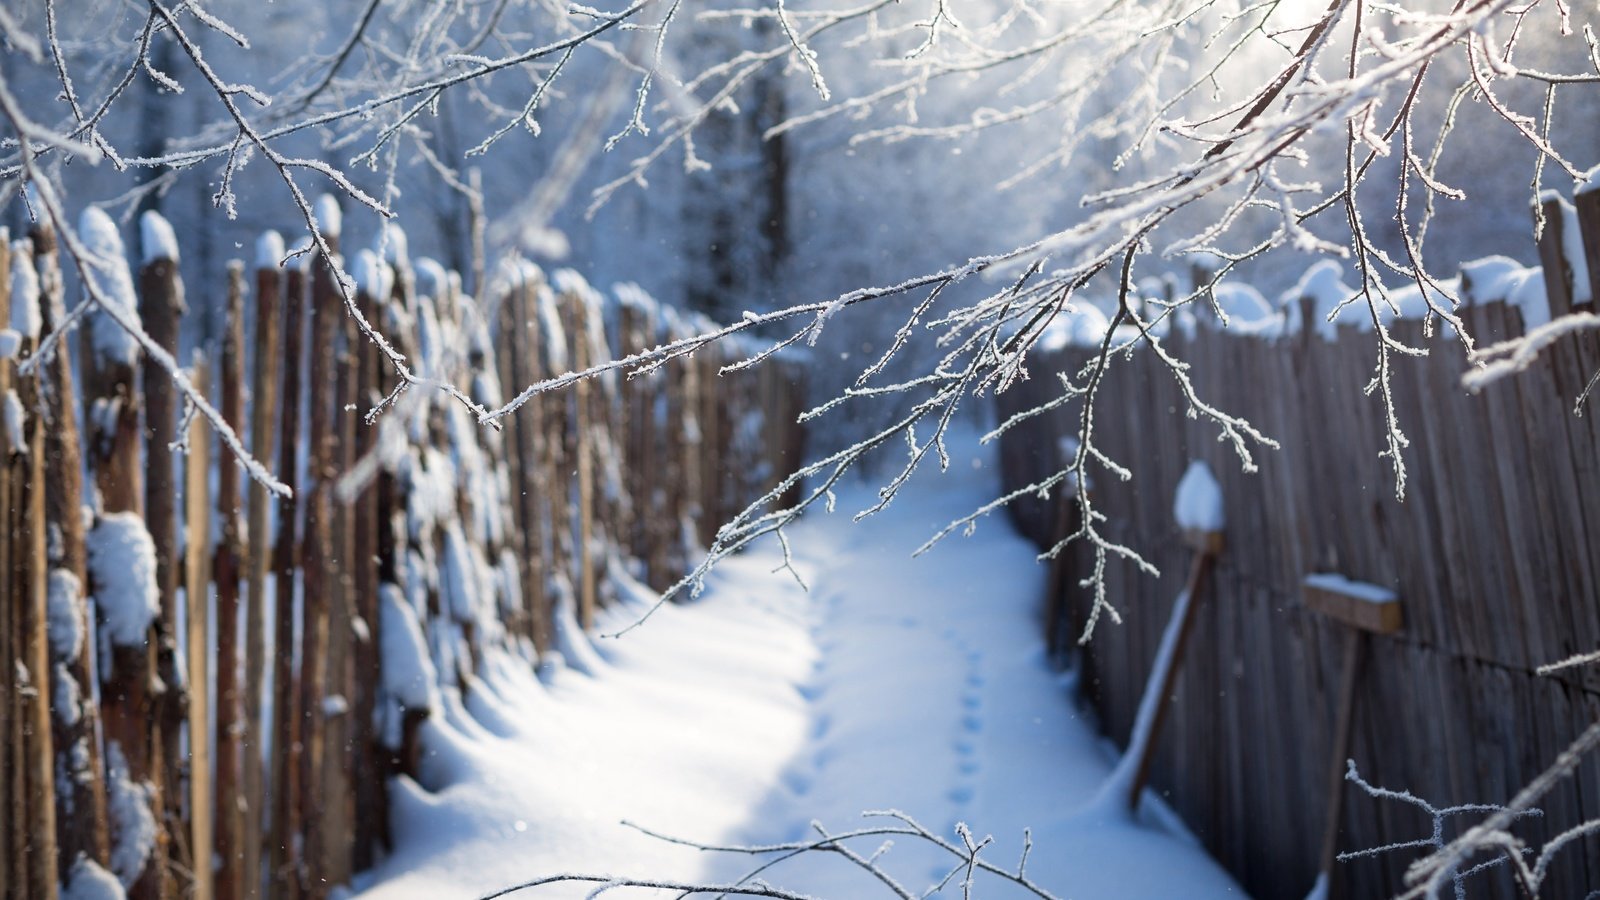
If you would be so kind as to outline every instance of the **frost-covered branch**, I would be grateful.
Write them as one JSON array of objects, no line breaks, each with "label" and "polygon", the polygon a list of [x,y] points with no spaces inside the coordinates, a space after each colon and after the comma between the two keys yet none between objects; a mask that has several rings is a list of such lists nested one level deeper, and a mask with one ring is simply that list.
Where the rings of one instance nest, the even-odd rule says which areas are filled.
[{"label": "frost-covered branch", "polygon": [[[1031,835],[1024,830],[1024,849],[1015,868],[999,865],[981,856],[993,838],[977,839],[963,822],[955,825],[956,842],[942,837],[899,809],[863,812],[863,817],[891,819],[891,824],[871,825],[840,832],[831,831],[818,821],[811,824],[818,837],[784,843],[760,845],[714,845],[678,838],[627,822],[623,823],[653,838],[703,851],[769,858],[733,882],[696,884],[670,880],[566,873],[546,876],[483,895],[488,900],[555,883],[589,883],[599,886],[590,896],[623,887],[655,888],[678,891],[678,898],[703,895],[755,896],[817,900],[812,896],[774,886],[761,877],[795,858],[836,855],[854,864],[881,893],[905,900],[920,900],[941,894],[954,883],[965,900],[973,898],[976,875],[983,874],[1012,884],[1043,900],[1056,900],[1055,896],[1028,876],[1025,868],[1032,849]],[[897,838],[906,838],[935,848],[951,859],[951,867],[942,878],[919,892],[905,887],[882,863]],[[876,851],[865,855],[847,843],[870,840],[880,842]]]}]

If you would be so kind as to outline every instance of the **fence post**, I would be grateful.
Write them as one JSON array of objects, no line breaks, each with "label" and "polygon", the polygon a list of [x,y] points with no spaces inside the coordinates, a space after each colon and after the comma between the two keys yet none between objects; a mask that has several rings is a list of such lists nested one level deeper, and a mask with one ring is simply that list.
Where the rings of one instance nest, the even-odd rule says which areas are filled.
[{"label": "fence post", "polygon": [[[157,671],[163,685],[157,709],[160,759],[155,764],[163,770],[165,821],[161,824],[167,831],[183,827],[183,767],[179,736],[186,713],[185,687],[189,682],[179,673],[176,638],[178,624],[177,595],[181,569],[178,558],[176,461],[172,446],[177,437],[178,395],[169,375],[153,359],[146,357],[143,363],[145,406],[146,526],[154,543],[161,611],[155,635]],[[140,318],[152,341],[174,356],[177,350],[180,318],[187,312],[174,242],[161,244],[161,229],[171,230],[157,212],[147,210],[140,219],[143,262],[139,275]],[[167,850],[171,863],[163,877],[169,891],[180,893],[188,886],[179,884],[176,873],[192,871],[192,860],[183,857],[188,841],[168,839]]]},{"label": "fence post", "polygon": [[[217,512],[222,524],[222,536],[215,549],[216,615],[216,661],[215,684],[216,732],[216,774],[213,810],[216,853],[219,863],[211,889],[222,900],[238,900],[244,895],[243,862],[246,840],[245,816],[257,809],[254,797],[248,796],[242,758],[249,752],[259,756],[260,748],[244,739],[251,727],[244,711],[242,692],[258,689],[252,672],[240,679],[239,627],[240,619],[240,584],[245,566],[240,511],[240,469],[229,459],[218,459]],[[228,268],[228,296],[221,362],[221,411],[225,421],[237,432],[242,432],[244,421],[244,274],[242,262],[233,261]],[[196,798],[196,860],[208,858],[200,853],[200,798]],[[209,513],[198,509],[192,497],[189,508],[204,521]],[[198,454],[197,436],[190,436],[190,459]],[[191,659],[194,666],[194,627],[191,619]],[[205,880],[200,873],[210,867],[197,867],[197,887]],[[191,542],[191,560],[198,548]]]},{"label": "fence post", "polygon": [[[526,632],[537,653],[543,654],[552,645],[545,609],[543,522],[539,511],[549,484],[543,477],[543,402],[536,396],[505,420],[511,447],[508,457],[511,467],[511,482],[516,493],[517,548],[520,552],[524,613],[528,619]],[[505,346],[496,354],[503,389],[515,395],[541,375],[540,357],[537,349],[541,332],[537,319],[530,310],[529,297],[542,286],[536,270],[526,264],[517,266],[497,310],[496,332]]]},{"label": "fence post", "polygon": [[1538,250],[1544,274],[1544,281],[1552,320],[1573,311],[1573,273],[1563,251],[1564,234],[1568,225],[1565,212],[1569,207],[1558,195],[1539,201],[1538,211],[1544,220],[1543,229],[1538,242]]},{"label": "fence post", "polygon": [[[186,895],[197,900],[210,900],[213,896],[213,799],[211,773],[212,745],[208,722],[210,681],[208,659],[211,642],[208,628],[212,557],[210,475],[211,463],[209,426],[197,417],[189,422],[185,466],[185,515],[187,531],[186,596],[189,769],[189,855],[192,860],[192,880]],[[195,389],[205,394],[210,384],[204,358],[197,359],[191,379]],[[233,479],[231,495],[237,505],[237,467],[231,463],[221,466],[220,479]],[[235,579],[229,605],[236,604],[237,583]],[[229,631],[227,645],[233,645],[233,633]],[[230,424],[239,417],[236,408]],[[223,656],[219,645],[219,668]],[[229,303],[236,303],[237,290]],[[222,702],[219,696],[219,722]]]},{"label": "fence post", "polygon": [[[271,565],[272,543],[269,522],[271,504],[276,502],[263,485],[253,480],[249,484],[248,581],[242,685],[243,731],[239,805],[242,827],[239,837],[236,884],[222,883],[223,897],[236,899],[259,894],[263,886],[261,862],[265,816],[266,780],[261,750],[269,731],[262,703],[262,688],[268,681],[266,650],[267,609],[266,576]],[[251,453],[263,463],[275,457],[279,407],[278,370],[285,362],[281,356],[283,279],[280,264],[285,254],[281,237],[274,231],[264,233],[257,243],[255,313],[252,320],[255,342],[251,397]]]},{"label": "fence post", "polygon": [[[89,463],[99,495],[102,516],[126,512],[143,518],[145,466],[141,446],[141,396],[134,391],[135,369],[142,352],[112,319],[102,314],[90,314],[82,333],[82,363]],[[154,622],[134,641],[111,640],[110,672],[102,672],[102,714],[109,770],[114,746],[120,754],[122,775],[130,785],[149,785],[149,810],[156,823],[166,823],[164,775],[161,756],[162,685],[157,673],[157,628]],[[103,292],[114,295],[112,302],[135,302],[122,241],[114,223],[96,208],[85,211],[80,236],[113,265],[101,272]],[[170,897],[173,892],[167,868],[169,830],[158,826],[154,847],[128,891],[131,900]],[[101,607],[99,625],[106,626],[105,610]],[[166,381],[167,373],[157,372],[157,380]]]},{"label": "fence post", "polygon": [[[1573,197],[1592,294],[1600,294],[1600,187],[1581,188]],[[1591,297],[1589,305],[1592,310],[1600,306],[1600,298]]]},{"label": "fence post", "polygon": [[[594,453],[592,379],[582,379],[574,387],[571,448],[575,455],[578,484],[578,519],[575,560],[578,569],[579,621],[585,632],[593,628],[597,590],[592,544],[595,536],[594,496]],[[589,317],[592,311],[582,292],[566,288],[562,293],[562,305],[568,320],[568,340],[571,351],[571,367],[573,371],[582,371],[590,366]]]},{"label": "fence post", "polygon": [[283,381],[280,428],[278,478],[296,494],[280,500],[277,538],[275,548],[275,637],[273,659],[273,746],[270,795],[272,802],[268,896],[290,900],[299,896],[297,873],[299,858],[296,848],[299,819],[301,735],[295,660],[295,575],[300,563],[297,535],[300,501],[296,483],[301,424],[300,388],[306,313],[306,268],[298,265],[288,270],[282,362]]},{"label": "fence post", "polygon": [[[28,883],[28,858],[25,841],[26,827],[23,778],[25,771],[21,751],[23,727],[20,714],[20,685],[12,678],[0,683],[7,687],[0,697],[0,898],[23,898],[23,889]],[[0,671],[13,674],[16,670],[20,634],[18,623],[22,595],[14,584],[15,557],[23,551],[13,526],[19,484],[9,463],[10,447],[3,447],[4,463],[0,465],[0,584],[5,587],[4,601],[0,601]],[[8,231],[0,231],[0,261],[6,261],[6,282],[0,285],[0,321],[9,326],[11,319],[11,247]],[[8,360],[0,359],[0,400],[4,399],[11,386],[14,365]]]},{"label": "fence post", "polygon": [[[325,725],[322,704],[329,675],[327,654],[331,612],[337,605],[339,566],[332,527],[331,484],[337,463],[338,437],[333,419],[333,406],[337,401],[336,340],[343,314],[340,289],[334,278],[340,259],[318,257],[313,264],[310,309],[311,342],[307,361],[309,448],[306,518],[303,539],[301,661],[299,689],[300,743],[299,825],[304,837],[299,875],[304,896],[321,897],[325,867],[322,820],[328,798],[322,795],[322,767],[325,750]],[[337,253],[336,234],[325,234],[332,250]]]},{"label": "fence post", "polygon": [[[7,408],[5,432],[0,438],[0,484],[0,515],[4,530],[4,559],[0,566],[0,584],[4,584],[9,618],[3,638],[9,645],[8,683],[9,729],[0,728],[11,747],[10,759],[5,761],[13,795],[7,814],[13,816],[9,847],[17,848],[5,884],[19,897],[55,898],[58,878],[55,811],[53,737],[50,712],[51,682],[47,631],[46,586],[48,568],[45,535],[44,447],[36,378],[21,378],[14,359],[0,359],[0,400]],[[10,297],[9,285],[0,288],[0,325],[36,323],[37,297]],[[10,260],[11,248],[0,231],[0,270],[10,274],[10,264],[31,266],[26,244],[19,245],[14,263]],[[18,358],[32,353],[38,341],[36,328],[20,335]]]},{"label": "fence post", "polygon": [[[387,482],[382,477],[358,497],[355,508],[357,546],[355,552],[356,577],[352,612],[359,625],[353,627],[348,733],[351,774],[352,832],[353,844],[348,866],[355,871],[363,871],[375,864],[375,844],[382,833],[380,819],[374,815],[385,786],[377,761],[373,726],[381,674],[377,640],[379,585],[382,579],[378,567],[381,519],[380,494]],[[352,348],[357,368],[354,402],[362,413],[380,400],[383,361],[376,347],[357,334]],[[354,454],[359,459],[375,450],[376,430],[360,425],[354,429]],[[357,296],[366,317],[373,323],[382,322],[382,308],[391,298],[361,295]],[[404,260],[397,255],[393,282],[399,283]]]},{"label": "fence post", "polygon": [[[93,644],[88,639],[90,622],[85,590],[88,584],[85,541],[82,452],[76,410],[78,400],[70,346],[61,341],[43,369],[51,387],[43,392],[49,424],[45,436],[45,479],[47,527],[60,536],[51,548],[52,580],[61,592],[59,614],[69,617],[78,640],[74,645],[54,647],[53,677],[73,683],[76,702],[55,717],[54,742],[64,777],[56,785],[59,869],[65,883],[80,856],[104,867],[109,863],[109,839],[102,751],[99,741],[99,713],[93,701]],[[56,256],[56,237],[48,225],[40,225],[31,234],[32,261],[13,259],[13,264],[33,265],[37,275],[41,335],[57,332],[66,318],[62,280]]]}]

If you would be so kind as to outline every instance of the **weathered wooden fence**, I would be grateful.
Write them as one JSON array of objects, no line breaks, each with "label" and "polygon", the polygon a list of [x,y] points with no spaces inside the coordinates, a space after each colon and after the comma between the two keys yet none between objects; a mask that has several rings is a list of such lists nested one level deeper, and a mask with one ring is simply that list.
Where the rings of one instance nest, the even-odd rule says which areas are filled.
[{"label": "weathered wooden fence", "polygon": [[[441,689],[466,687],[484,660],[508,655],[531,666],[571,643],[627,576],[662,589],[680,577],[725,518],[772,486],[798,459],[799,372],[784,360],[748,374],[719,376],[732,349],[715,345],[640,378],[608,376],[532,400],[495,431],[442,392],[413,387],[372,427],[361,415],[396,388],[394,373],[341,307],[332,268],[310,253],[280,268],[282,241],[264,236],[252,279],[239,262],[228,269],[227,328],[219,349],[189,370],[254,454],[296,490],[292,500],[270,496],[185,411],[170,378],[103,316],[88,315],[76,353],[65,341],[32,377],[17,369],[67,317],[54,235],[37,230],[28,240],[0,244],[0,326],[0,387],[7,441],[0,483],[0,685],[0,898],[44,898],[114,878],[134,897],[321,897],[373,861],[385,838],[385,779],[417,770],[417,725],[437,711]],[[632,288],[603,296],[570,271],[549,278],[528,262],[508,261],[477,301],[435,263],[352,254],[362,312],[385,331],[418,375],[463,386],[477,404],[497,408],[502,392],[702,329]],[[83,240],[115,261],[103,285],[134,307],[154,341],[174,350],[185,305],[174,240],[159,217],[144,221],[144,262],[134,282],[114,224],[91,212]]]},{"label": "weathered wooden fence", "polygon": [[[1111,737],[1125,741],[1189,557],[1173,517],[1173,492],[1190,459],[1207,460],[1226,496],[1226,544],[1203,596],[1151,779],[1215,856],[1258,898],[1302,898],[1317,876],[1344,643],[1343,627],[1307,610],[1301,601],[1304,576],[1326,571],[1393,589],[1404,603],[1403,631],[1373,636],[1357,686],[1350,755],[1371,783],[1409,791],[1438,805],[1506,802],[1600,715],[1600,671],[1591,666],[1540,677],[1536,667],[1600,648],[1600,415],[1573,416],[1574,400],[1600,364],[1600,332],[1579,333],[1551,347],[1528,371],[1471,395],[1461,385],[1465,353],[1450,337],[1423,338],[1418,321],[1395,322],[1394,335],[1431,355],[1396,359],[1392,381],[1400,424],[1410,439],[1406,500],[1396,501],[1379,398],[1361,392],[1374,375],[1375,336],[1342,328],[1332,341],[1314,334],[1307,308],[1302,332],[1273,340],[1202,329],[1167,337],[1172,354],[1189,363],[1200,395],[1281,442],[1281,450],[1258,453],[1260,472],[1247,475],[1212,425],[1184,416],[1187,404],[1167,366],[1146,349],[1112,358],[1095,420],[1095,443],[1134,472],[1129,483],[1104,473],[1089,485],[1108,537],[1139,550],[1163,572],[1158,580],[1114,560],[1107,575],[1125,624],[1102,622],[1081,655],[1082,685]],[[1409,805],[1371,800],[1346,783],[1338,846],[1342,852],[1428,838],[1432,822]],[[1077,433],[1079,405],[1031,420],[1003,438],[1004,477],[1013,490],[1061,469],[1059,438]],[[1545,815],[1517,826],[1536,844],[1600,812],[1600,759],[1591,758],[1540,803]],[[1337,863],[1333,896],[1378,897],[1400,893],[1411,851]],[[1093,563],[1087,545],[1067,552],[1054,612],[1056,646],[1072,647],[1088,614],[1090,597],[1076,585]],[[1003,414],[1036,406],[1060,390],[1051,373],[1078,370],[1094,351],[1068,347],[1034,361],[1029,382],[1002,397]],[[1544,897],[1581,897],[1600,883],[1600,843],[1588,838],[1558,855]],[[1012,511],[1025,532],[1047,547],[1076,525],[1060,512],[1061,498],[1028,499]],[[1462,310],[1480,343],[1522,333],[1520,310],[1496,301]],[[1503,868],[1474,877],[1474,896],[1515,896]],[[1574,308],[1569,270],[1549,284],[1553,314]],[[1477,819],[1470,813],[1447,825],[1446,838]],[[1565,263],[1557,249],[1545,255],[1547,274]],[[1600,232],[1584,231],[1587,245],[1600,248]],[[1600,211],[1594,195],[1579,205]]]}]

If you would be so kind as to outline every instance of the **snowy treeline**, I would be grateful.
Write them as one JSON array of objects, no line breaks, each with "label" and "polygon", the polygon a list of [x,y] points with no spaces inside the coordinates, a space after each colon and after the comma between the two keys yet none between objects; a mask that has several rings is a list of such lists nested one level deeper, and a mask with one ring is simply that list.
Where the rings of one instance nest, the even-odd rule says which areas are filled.
[{"label": "snowy treeline", "polygon": [[[707,330],[629,284],[601,293],[570,269],[550,274],[514,256],[494,268],[482,300],[462,292],[459,275],[426,258],[410,259],[403,232],[389,228],[376,249],[340,247],[337,204],[317,202],[322,238],[355,276],[355,308],[384,331],[420,383],[463,384],[461,394],[405,387],[342,309],[333,269],[318,252],[290,256],[276,232],[261,236],[252,279],[241,262],[231,264],[221,356],[189,360],[176,382],[116,320],[123,316],[170,353],[185,309],[180,241],[158,213],[142,217],[140,266],[130,267],[119,228],[91,207],[70,239],[91,247],[106,298],[70,341],[53,234],[45,228],[4,247],[0,380],[10,447],[0,485],[6,584],[0,660],[29,690],[7,692],[0,724],[1,800],[28,815],[0,817],[0,882],[7,896],[233,896],[259,884],[276,896],[319,896],[370,864],[385,838],[385,780],[417,768],[416,727],[489,667],[592,666],[587,630],[596,611],[637,580],[665,589],[681,579],[725,515],[776,486],[801,451],[795,417],[802,381],[787,360],[758,373],[718,375],[735,343],[686,354],[629,378],[618,372],[565,393],[536,395],[492,429],[479,423],[479,410],[502,406],[502,377],[530,384]],[[209,400],[225,430],[199,422],[184,392]],[[280,475],[247,482],[243,459],[261,460]],[[362,415],[387,396],[394,398],[376,423]]]}]

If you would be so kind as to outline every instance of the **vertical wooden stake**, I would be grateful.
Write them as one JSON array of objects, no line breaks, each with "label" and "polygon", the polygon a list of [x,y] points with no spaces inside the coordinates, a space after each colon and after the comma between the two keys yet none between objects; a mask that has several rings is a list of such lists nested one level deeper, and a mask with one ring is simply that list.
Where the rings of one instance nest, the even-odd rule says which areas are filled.
[{"label": "vertical wooden stake", "polygon": [[[216,507],[223,531],[215,549],[216,615],[215,643],[216,775],[212,805],[216,855],[219,862],[211,890],[223,900],[239,900],[243,895],[242,863],[246,840],[245,815],[258,807],[244,789],[243,758],[247,752],[259,754],[246,740],[250,727],[243,708],[243,693],[259,688],[252,672],[241,678],[238,628],[241,620],[240,585],[246,576],[240,510],[240,469],[232,459],[218,459],[218,494]],[[237,260],[229,266],[228,296],[221,362],[221,413],[236,433],[242,431],[244,420],[244,345],[243,322],[244,270]],[[195,816],[197,859],[210,858],[200,856],[201,831],[198,810]],[[190,447],[192,461],[200,449],[192,435]],[[191,531],[191,565],[197,547]],[[196,520],[190,512],[191,529]]]},{"label": "vertical wooden stake", "polygon": [[[1144,744],[1126,798],[1128,810],[1137,810],[1140,795],[1148,779],[1150,767],[1170,702],[1171,694],[1181,667],[1185,648],[1199,604],[1199,592],[1212,565],[1220,543],[1198,542],[1185,590],[1188,599],[1179,626],[1174,648],[1163,671],[1151,675],[1159,680],[1148,738]],[[1219,533],[1209,532],[1203,534],[1221,537]]]},{"label": "vertical wooden stake", "polygon": [[[191,897],[195,900],[210,900],[213,896],[213,798],[210,772],[212,752],[208,716],[210,680],[209,653],[213,643],[208,629],[212,554],[209,476],[211,463],[209,426],[197,416],[188,425],[184,488],[187,554],[185,569],[186,601],[188,697],[190,854],[193,859]],[[206,393],[209,381],[203,359],[196,364],[191,380],[198,391]],[[237,498],[237,475],[233,474],[233,498]],[[237,473],[237,468],[231,462],[222,468]],[[227,643],[232,646],[234,636],[229,633]]]},{"label": "vertical wooden stake", "polygon": [[[141,445],[141,395],[134,391],[136,359],[99,352],[95,334],[105,328],[116,334],[121,328],[108,318],[91,315],[82,334],[81,364],[84,375],[84,421],[90,429],[84,442],[103,513],[128,512],[144,516],[144,474],[147,470]],[[106,745],[120,748],[131,781],[151,785],[150,808],[157,823],[166,823],[162,728],[165,710],[156,650],[161,636],[153,626],[140,643],[112,646],[110,672],[102,672],[101,711]],[[169,897],[174,893],[167,864],[171,831],[160,826],[148,863],[128,891],[131,900]],[[164,383],[168,376],[162,371],[155,376]],[[171,425],[164,439],[171,441]],[[172,489],[170,470],[166,482]]]},{"label": "vertical wooden stake", "polygon": [[[152,761],[160,770],[166,820],[162,828],[171,835],[165,846],[171,864],[162,866],[163,892],[170,897],[186,889],[176,873],[193,871],[187,840],[178,839],[184,825],[183,761],[179,736],[186,716],[185,686],[191,683],[180,674],[181,661],[177,657],[177,592],[182,569],[178,554],[176,459],[172,446],[178,437],[179,397],[170,377],[157,361],[147,357],[142,365],[146,415],[144,464],[146,469],[145,520],[156,550],[156,572],[162,606],[155,633],[157,673],[164,688],[157,697],[158,757]],[[163,256],[149,260],[139,272],[140,318],[151,340],[175,357],[177,351],[180,319],[187,311],[177,260]],[[142,225],[160,217],[156,212],[145,212]]]},{"label": "vertical wooden stake", "polygon": [[1327,783],[1328,787],[1328,804],[1319,859],[1319,872],[1331,879],[1337,852],[1338,834],[1342,813],[1345,775],[1355,704],[1355,689],[1359,675],[1361,660],[1367,639],[1365,632],[1354,628],[1346,628],[1345,633],[1335,726]]},{"label": "vertical wooden stake", "polygon": [[[84,640],[77,647],[57,649],[52,677],[74,681],[78,700],[73,715],[57,715],[55,721],[55,745],[65,777],[57,783],[57,821],[61,871],[65,876],[81,856],[104,867],[109,864],[109,834],[98,710],[94,702],[93,645],[90,641],[85,536],[82,450],[76,412],[78,398],[70,346],[61,341],[43,369],[50,388],[43,393],[49,424],[45,436],[45,479],[47,527],[60,537],[51,543],[53,576],[71,586],[68,611]],[[39,303],[44,335],[58,331],[66,319],[62,280],[56,256],[55,234],[45,226],[32,232],[32,250],[40,288]]]},{"label": "vertical wooden stake", "polygon": [[[575,386],[575,450],[578,480],[579,514],[576,555],[579,579],[579,622],[585,631],[593,627],[596,605],[597,588],[592,546],[595,536],[593,455],[594,443],[591,432],[593,411],[591,395],[594,387],[591,379],[582,379]],[[574,371],[582,371],[590,366],[588,337],[589,317],[593,312],[580,294],[571,293],[562,298],[569,313],[570,330],[569,339],[573,354],[572,365]]]},{"label": "vertical wooden stake", "polygon": [[[300,733],[299,694],[295,678],[295,581],[300,562],[298,534],[299,500],[297,494],[280,502],[274,565],[275,585],[273,679],[274,709],[270,798],[272,806],[267,896],[287,900],[298,897],[298,852],[301,737]],[[306,281],[304,269],[297,267],[288,273],[284,325],[282,414],[280,435],[278,477],[292,490],[296,488],[301,424],[301,372],[305,327]]]},{"label": "vertical wooden stake", "polygon": [[[239,835],[237,885],[221,884],[222,896],[233,899],[256,896],[262,889],[261,857],[266,801],[266,782],[262,749],[268,730],[262,703],[262,686],[268,679],[265,640],[267,625],[266,575],[271,565],[272,543],[269,522],[270,506],[276,502],[262,485],[252,480],[249,487],[249,544],[248,597],[244,630],[245,642],[242,681],[241,794],[238,798],[243,827]],[[256,272],[256,313],[252,322],[256,341],[251,394],[251,435],[253,456],[262,461],[274,459],[278,424],[280,367],[286,363],[280,353],[282,329],[282,270],[264,258]],[[266,257],[276,256],[281,244],[275,233],[264,238]]]},{"label": "vertical wooden stake", "polygon": [[1573,274],[1564,253],[1564,233],[1567,226],[1564,211],[1566,207],[1565,201],[1557,198],[1542,202],[1541,207],[1544,224],[1543,232],[1538,243],[1538,251],[1544,274],[1544,280],[1551,318],[1556,318],[1572,312],[1573,300]]}]

